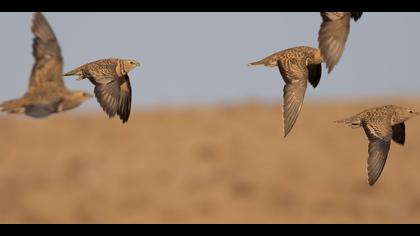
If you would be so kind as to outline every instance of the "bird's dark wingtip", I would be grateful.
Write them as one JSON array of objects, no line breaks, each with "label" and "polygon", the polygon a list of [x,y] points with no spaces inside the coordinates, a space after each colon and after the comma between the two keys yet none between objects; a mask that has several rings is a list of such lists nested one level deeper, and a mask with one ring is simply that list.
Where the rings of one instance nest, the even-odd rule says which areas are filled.
[{"label": "bird's dark wingtip", "polygon": [[291,128],[287,127],[288,128],[284,127],[283,129],[284,137],[285,139],[287,137],[291,130]]},{"label": "bird's dark wingtip", "polygon": [[333,68],[334,67],[327,67],[328,73],[329,74],[332,72]]},{"label": "bird's dark wingtip", "polygon": [[363,13],[364,12],[353,12],[352,11],[351,16],[354,20],[356,22],[360,19]]},{"label": "bird's dark wingtip", "polygon": [[377,180],[373,180],[369,179],[368,180],[369,187],[373,187],[375,185],[376,181]]}]

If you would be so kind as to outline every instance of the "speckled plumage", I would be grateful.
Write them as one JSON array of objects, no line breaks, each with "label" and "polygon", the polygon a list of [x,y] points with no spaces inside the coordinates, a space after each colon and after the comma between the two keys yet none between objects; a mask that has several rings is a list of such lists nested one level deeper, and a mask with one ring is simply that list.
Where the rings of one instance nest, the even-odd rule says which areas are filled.
[{"label": "speckled plumage", "polygon": [[286,137],[294,126],[301,109],[306,90],[308,80],[314,88],[318,85],[321,75],[321,68],[322,58],[319,50],[311,47],[303,46],[291,48],[273,54],[259,61],[248,64],[249,66],[256,65],[263,65],[269,67],[277,66],[284,81],[285,82],[283,100],[283,111],[284,133],[284,137]]},{"label": "speckled plumage", "polygon": [[329,73],[331,72],[340,59],[343,53],[348,36],[350,28],[350,19],[353,18],[356,22],[361,16],[363,12],[321,12],[322,20],[318,34],[319,48],[324,59]]},{"label": "speckled plumage", "polygon": [[391,139],[404,146],[405,140],[405,121],[415,116],[418,116],[420,113],[410,109],[393,105],[387,105],[385,106],[371,108],[346,119],[335,121],[337,123],[345,123],[354,128],[363,127],[364,130],[369,140],[369,144],[368,151],[369,155],[367,167],[368,173],[368,181],[371,186],[376,183],[382,172],[387,158],[390,147]]},{"label": "speckled plumage", "polygon": [[79,80],[87,78],[96,86],[94,90],[97,100],[103,109],[110,118],[118,114],[123,123],[127,122],[130,115],[131,108],[132,92],[128,74],[131,70],[140,65],[140,63],[134,60],[120,59],[103,59],[88,63],[68,72],[63,75],[66,76],[70,76],[77,75]]},{"label": "speckled plumage", "polygon": [[37,12],[33,14],[32,26],[31,28],[34,35],[33,43],[32,47],[35,60],[32,70],[29,82],[28,91],[20,98],[3,102],[0,106],[0,110],[4,112],[19,114],[25,114],[32,117],[41,118],[48,116],[55,113],[71,109],[76,107],[92,96],[84,91],[71,91],[66,89],[62,76],[63,65],[63,61],[60,48],[57,40],[51,28],[42,13]]}]

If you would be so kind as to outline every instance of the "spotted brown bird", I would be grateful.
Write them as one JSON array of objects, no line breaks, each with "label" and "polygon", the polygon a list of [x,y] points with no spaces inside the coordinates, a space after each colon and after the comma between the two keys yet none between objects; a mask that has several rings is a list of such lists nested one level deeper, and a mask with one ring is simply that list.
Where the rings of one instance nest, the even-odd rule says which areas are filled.
[{"label": "spotted brown bird", "polygon": [[420,115],[420,113],[410,109],[393,105],[384,106],[368,109],[346,119],[335,121],[337,123],[345,123],[354,128],[363,127],[364,130],[369,140],[368,153],[369,155],[367,164],[368,180],[370,186],[374,185],[380,176],[386,162],[391,143],[391,139],[403,146],[405,142],[405,124],[404,122],[413,117]]},{"label": "spotted brown bird", "polygon": [[249,66],[256,65],[263,65],[269,67],[273,67],[277,66],[284,81],[286,83],[283,90],[283,110],[284,132],[284,137],[286,137],[294,125],[300,112],[304,98],[308,80],[314,88],[317,87],[321,77],[321,68],[322,58],[319,49],[305,46],[300,46],[298,47],[290,48],[273,54],[259,61],[248,64]]},{"label": "spotted brown bird", "polygon": [[353,18],[355,22],[362,16],[362,12],[321,12],[322,21],[318,35],[319,48],[324,59],[329,73],[331,72],[340,59],[343,53],[348,36],[350,28],[350,19]]},{"label": "spotted brown bird", "polygon": [[19,114],[25,114],[30,117],[41,118],[46,117],[52,114],[64,111],[78,107],[84,101],[93,96],[83,91],[71,91],[66,89],[62,76],[63,61],[59,45],[52,29],[45,18],[42,13],[37,12],[33,15],[31,28],[34,35],[33,44],[33,55],[35,60],[30,77],[28,91],[22,97],[4,102],[0,104],[0,110],[4,112]]},{"label": "spotted brown bird", "polygon": [[94,92],[99,103],[108,116],[111,118],[118,114],[123,123],[127,122],[130,115],[132,95],[132,91],[128,74],[131,70],[141,65],[140,63],[134,60],[120,59],[102,59],[81,66],[64,74],[64,76],[72,76],[76,75],[79,76],[78,80],[87,78],[91,83],[95,85]]}]

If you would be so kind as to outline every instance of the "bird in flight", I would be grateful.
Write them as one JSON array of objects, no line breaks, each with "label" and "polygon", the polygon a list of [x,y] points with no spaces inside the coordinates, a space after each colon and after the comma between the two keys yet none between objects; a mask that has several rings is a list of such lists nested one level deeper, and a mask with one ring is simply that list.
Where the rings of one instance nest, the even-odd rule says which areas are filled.
[{"label": "bird in flight", "polygon": [[387,159],[388,153],[390,148],[391,140],[393,140],[400,145],[404,145],[405,141],[405,121],[415,116],[420,115],[420,113],[410,109],[393,105],[384,106],[368,109],[346,119],[335,121],[335,123],[344,123],[354,128],[363,127],[369,141],[368,152],[369,155],[367,163],[368,178],[368,182],[370,186],[374,185],[380,176],[382,172]]},{"label": "bird in flight", "polygon": [[321,12],[322,20],[319,31],[318,36],[319,48],[324,59],[329,73],[331,72],[340,59],[343,53],[348,36],[350,28],[350,19],[353,18],[355,22],[362,16],[362,12]]},{"label": "bird in flight", "polygon": [[29,86],[27,91],[22,97],[4,102],[0,104],[0,111],[16,114],[24,114],[31,117],[39,118],[43,118],[55,113],[57,113],[78,107],[83,102],[93,96],[83,91],[74,91],[68,90],[65,86],[62,75],[63,69],[63,59],[61,53],[60,47],[51,27],[42,13],[38,12],[33,14],[31,29],[34,35],[32,47],[35,60],[29,81]]},{"label": "bird in flight", "polygon": [[130,115],[132,96],[132,91],[128,74],[132,70],[140,65],[140,63],[134,60],[126,59],[102,59],[85,64],[64,74],[64,76],[79,76],[78,81],[87,78],[95,86],[94,91],[97,100],[107,115],[111,118],[117,114],[124,123],[128,121]]},{"label": "bird in flight", "polygon": [[295,123],[302,107],[308,81],[315,89],[320,81],[322,71],[321,64],[323,61],[319,49],[305,46],[300,46],[287,49],[273,54],[259,61],[247,64],[248,66],[261,65],[269,67],[278,67],[281,75],[285,83],[283,90],[283,122],[284,138],[288,135]]}]

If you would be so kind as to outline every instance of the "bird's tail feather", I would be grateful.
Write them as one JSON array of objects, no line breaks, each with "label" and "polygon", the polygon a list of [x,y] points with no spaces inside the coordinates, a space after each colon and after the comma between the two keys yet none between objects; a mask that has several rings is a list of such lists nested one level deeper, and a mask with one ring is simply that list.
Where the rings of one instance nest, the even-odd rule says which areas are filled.
[{"label": "bird's tail feather", "polygon": [[19,99],[16,99],[12,100],[6,101],[0,104],[0,110],[1,112],[16,113],[23,113],[25,109],[24,110],[24,105],[22,101]]},{"label": "bird's tail feather", "polygon": [[344,123],[352,127],[352,128],[356,128],[361,126],[361,119],[356,115],[357,116],[353,116],[345,119],[339,120],[334,121],[334,123]]},{"label": "bird's tail feather", "polygon": [[265,65],[268,59],[266,58],[263,59],[255,62],[249,63],[246,65],[250,66],[261,65]]},{"label": "bird's tail feather", "polygon": [[81,70],[78,68],[75,69],[70,71],[64,74],[64,76],[81,75],[79,74],[81,74]]}]

